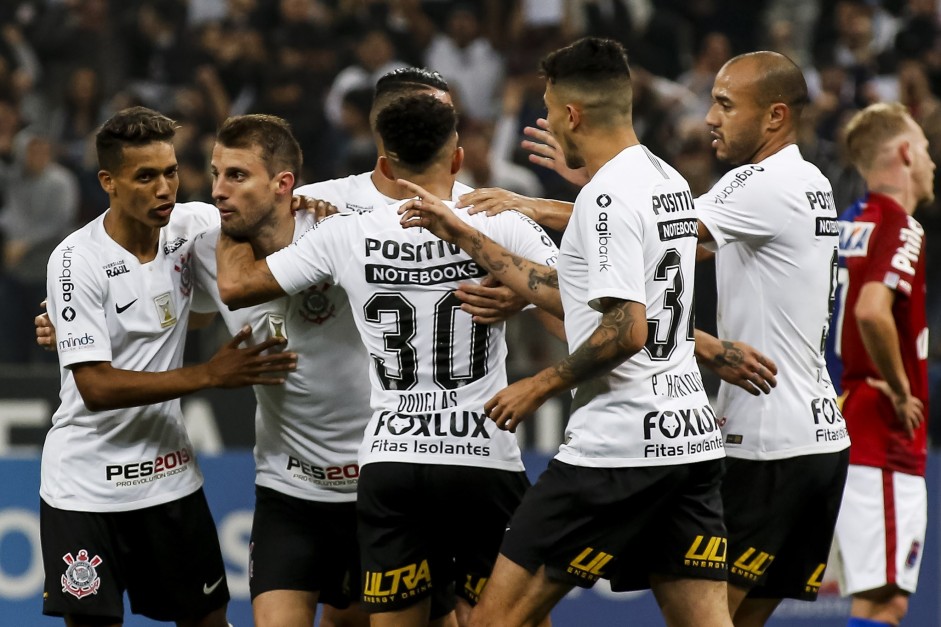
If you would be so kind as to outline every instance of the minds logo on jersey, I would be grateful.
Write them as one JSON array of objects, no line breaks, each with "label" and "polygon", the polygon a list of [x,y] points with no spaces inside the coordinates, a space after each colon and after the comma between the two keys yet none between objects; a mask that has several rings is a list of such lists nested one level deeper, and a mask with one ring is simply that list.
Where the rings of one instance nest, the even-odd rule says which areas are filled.
[{"label": "minds logo on jersey", "polygon": [[124,260],[123,259],[118,261],[112,262],[102,267],[104,269],[108,278],[113,278],[122,274],[129,273],[129,271]]},{"label": "minds logo on jersey", "polygon": [[875,224],[870,222],[846,221],[838,221],[839,239],[839,254],[843,257],[862,257],[867,255],[870,238],[875,228]]},{"label": "minds logo on jersey", "polygon": [[69,352],[73,350],[93,346],[95,343],[95,338],[89,332],[80,337],[74,337],[72,333],[68,333],[67,337],[58,341],[58,351],[61,353]]},{"label": "minds logo on jersey", "polygon": [[71,269],[74,246],[67,246],[62,249],[62,253],[60,267],[60,271],[57,280],[60,286],[62,294],[62,298],[64,302],[71,302],[73,297],[72,293],[75,289],[75,285],[72,281],[72,274]]},{"label": "minds logo on jersey", "polygon": [[724,200],[728,198],[736,189],[743,188],[750,177],[757,173],[763,172],[764,168],[757,165],[748,165],[737,171],[733,177],[713,198],[713,202],[719,204],[724,204]]}]

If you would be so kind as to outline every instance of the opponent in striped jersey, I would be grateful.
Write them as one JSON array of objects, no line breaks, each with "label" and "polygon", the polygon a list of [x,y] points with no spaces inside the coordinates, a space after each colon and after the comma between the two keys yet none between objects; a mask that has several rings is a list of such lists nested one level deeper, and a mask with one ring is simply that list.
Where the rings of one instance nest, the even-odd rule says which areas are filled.
[{"label": "opponent in striped jersey", "polygon": [[847,154],[865,179],[869,191],[853,221],[841,224],[841,251],[846,267],[841,279],[844,297],[838,318],[838,343],[844,367],[842,375],[845,397],[842,411],[853,442],[847,484],[836,529],[836,542],[843,566],[841,589],[853,595],[850,625],[858,618],[869,624],[898,625],[906,615],[909,595],[915,592],[925,539],[927,516],[927,495],[924,477],[927,445],[928,385],[927,364],[928,336],[925,299],[925,232],[913,214],[919,205],[934,200],[934,168],[925,134],[902,104],[878,104],[865,108],[849,121],[846,131]]}]

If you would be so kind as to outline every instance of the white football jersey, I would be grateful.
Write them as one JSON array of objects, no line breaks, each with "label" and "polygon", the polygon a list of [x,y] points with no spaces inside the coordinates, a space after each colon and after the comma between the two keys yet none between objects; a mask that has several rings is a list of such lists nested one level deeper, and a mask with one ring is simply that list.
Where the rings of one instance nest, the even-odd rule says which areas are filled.
[{"label": "white football jersey", "polygon": [[[355,175],[301,186],[294,191],[294,195],[302,195],[327,201],[335,206],[342,213],[367,213],[398,201],[383,194],[376,188],[371,179],[372,171]],[[455,181],[452,191],[452,200],[456,200],[460,196],[474,190],[461,182]],[[313,224],[313,217],[307,214],[308,224]]]},{"label": "white football jersey", "polygon": [[[361,337],[374,363],[370,371],[373,413],[360,450],[359,465],[380,461],[458,465],[514,470],[523,470],[515,434],[500,430],[483,413],[483,404],[506,385],[504,324],[484,325],[473,323],[452,292],[463,282],[479,282],[487,273],[456,246],[447,244],[425,230],[401,228],[396,204],[369,213],[335,215],[321,222],[292,245],[266,258],[272,273],[284,290],[293,295],[330,277],[346,290]],[[513,211],[490,218],[455,210],[460,217],[517,254],[540,263],[554,263],[558,251],[537,223]]]},{"label": "white football jersey", "polygon": [[[297,498],[326,502],[355,501],[359,471],[357,453],[371,412],[369,402],[368,357],[353,321],[348,300],[343,289],[325,281],[310,287],[295,296],[285,297],[252,307],[231,311],[221,302],[216,281],[216,246],[220,231],[217,227],[199,236],[195,247],[198,263],[197,283],[211,296],[208,304],[198,297],[193,306],[196,311],[219,311],[228,329],[233,335],[246,325],[253,329],[249,344],[256,344],[273,337],[287,338],[286,350],[299,353],[297,369],[287,375],[284,386],[254,386],[257,403],[255,422],[256,440],[254,450],[257,484]],[[299,217],[293,238],[299,238],[306,229]]]},{"label": "white football jersey", "polygon": [[723,457],[723,445],[716,417],[709,403],[694,354],[692,315],[697,226],[696,214],[688,184],[680,174],[641,145],[628,147],[604,165],[579,193],[561,245],[558,274],[570,354],[578,349],[598,327],[603,315],[597,311],[600,300],[608,298],[637,302],[647,306],[648,344],[610,372],[580,385],[573,395],[572,412],[557,459],[572,465],[595,467],[627,467],[683,464]]},{"label": "white football jersey", "polygon": [[754,396],[736,386],[722,382],[717,405],[728,456],[752,459],[776,459],[843,450],[850,444],[825,363],[824,349],[837,281],[837,215],[830,183],[815,166],[803,159],[796,145],[790,145],[757,164],[743,165],[728,172],[710,191],[696,200],[697,214],[715,240],[718,299],[717,320],[719,338],[746,342],[772,359],[778,367],[777,386],[767,395]]},{"label": "white football jersey", "polygon": [[51,506],[67,510],[107,512],[139,509],[172,501],[198,490],[203,480],[183,424],[179,399],[140,407],[94,412],[87,409],[74,381],[71,366],[87,362],[110,362],[115,369],[160,372],[182,367],[184,342],[194,283],[193,243],[198,234],[220,222],[217,208],[203,203],[188,203],[175,206],[168,225],[161,228],[156,259],[144,264],[107,235],[103,225],[106,213],[66,238],[50,257],[47,273],[48,312],[57,332],[61,378],[60,405],[54,414],[42,453],[40,496]]}]

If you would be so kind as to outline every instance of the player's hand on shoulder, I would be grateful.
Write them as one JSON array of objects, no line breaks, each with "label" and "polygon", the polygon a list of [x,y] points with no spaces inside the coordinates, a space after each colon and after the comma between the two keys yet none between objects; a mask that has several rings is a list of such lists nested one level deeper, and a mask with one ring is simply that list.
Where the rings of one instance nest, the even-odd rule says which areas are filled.
[{"label": "player's hand on shoulder", "polygon": [[774,362],[753,347],[743,342],[720,340],[716,351],[709,358],[700,360],[717,374],[722,380],[742,388],[752,394],[757,396],[762,393],[769,394],[776,385],[777,368]]},{"label": "player's hand on shoulder", "polygon": [[[43,312],[34,318],[35,332],[37,345],[48,351],[55,352],[57,347],[55,329],[47,312]],[[47,307],[47,301],[43,300],[40,306],[45,310]]]},{"label": "player's hand on shoulder", "polygon": [[886,381],[867,377],[866,383],[885,394],[891,401],[897,417],[908,437],[913,440],[915,431],[924,422],[924,405],[922,401],[909,393],[902,395],[895,393]]},{"label": "player's hand on shoulder", "polygon": [[482,324],[491,324],[504,321],[525,307],[527,301],[505,286],[491,275],[487,275],[479,284],[473,283],[462,283],[454,293],[461,302],[462,311],[471,314],[474,322]]},{"label": "player's hand on shoulder", "polygon": [[337,207],[325,200],[302,196],[292,196],[292,213],[296,213],[299,211],[305,211],[313,215],[317,222],[329,216],[339,212]]},{"label": "player's hand on shoulder", "polygon": [[546,118],[539,118],[536,123],[537,127],[526,126],[523,133],[536,141],[523,140],[520,145],[531,153],[528,158],[530,162],[554,171],[571,183],[580,187],[585,185],[590,179],[586,168],[571,169],[565,164],[565,158],[560,145],[548,129],[548,124]]},{"label": "player's hand on shoulder", "polygon": [[516,210],[534,220],[536,214],[534,206],[536,200],[501,188],[482,188],[466,193],[459,197],[456,206],[460,208],[467,208],[470,215],[483,212],[490,216],[509,210]]},{"label": "player's hand on shoulder", "polygon": [[453,243],[457,241],[461,233],[471,228],[460,219],[454,213],[443,201],[420,186],[402,179],[397,179],[398,184],[415,196],[401,205],[398,210],[400,217],[400,223],[403,228],[425,228],[441,239]]},{"label": "player's hand on shoulder", "polygon": [[232,388],[250,385],[275,385],[283,383],[287,374],[297,368],[297,354],[292,352],[274,352],[270,354],[264,354],[267,350],[278,347],[283,347],[286,343],[285,338],[270,338],[254,346],[243,347],[239,346],[251,336],[251,328],[246,326],[230,341],[223,345],[215,355],[206,363],[212,387]]}]

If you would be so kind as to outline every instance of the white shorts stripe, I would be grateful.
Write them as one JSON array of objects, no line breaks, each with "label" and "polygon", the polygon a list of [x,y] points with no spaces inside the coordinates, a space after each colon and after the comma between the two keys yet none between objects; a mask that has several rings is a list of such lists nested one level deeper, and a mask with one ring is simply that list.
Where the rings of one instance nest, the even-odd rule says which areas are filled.
[{"label": "white shorts stripe", "polygon": [[871,467],[850,465],[841,508],[835,531],[835,543],[841,562],[840,585],[843,595],[875,589],[893,583],[903,590],[915,593],[924,545],[927,520],[927,495],[924,477],[893,472]]}]

